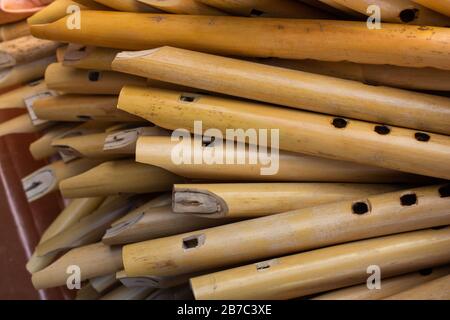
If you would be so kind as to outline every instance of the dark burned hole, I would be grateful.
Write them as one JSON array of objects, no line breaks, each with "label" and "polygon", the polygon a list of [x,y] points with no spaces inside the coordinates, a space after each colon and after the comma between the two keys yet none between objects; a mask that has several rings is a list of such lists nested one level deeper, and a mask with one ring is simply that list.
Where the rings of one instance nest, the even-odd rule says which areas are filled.
[{"label": "dark burned hole", "polygon": [[265,13],[264,12],[256,9],[252,9],[250,13],[251,18],[252,17],[256,17],[261,16]]},{"label": "dark burned hole", "polygon": [[183,239],[183,249],[189,249],[197,247],[199,244],[198,238],[194,237],[196,238]]},{"label": "dark burned hole", "polygon": [[391,131],[389,127],[382,125],[377,125],[376,127],[375,125],[374,131],[379,134],[382,135],[386,135],[390,133]]},{"label": "dark burned hole", "polygon": [[430,140],[430,136],[428,134],[421,132],[416,132],[415,134],[415,138],[417,141],[424,142],[428,142]]},{"label": "dark burned hole", "polygon": [[369,212],[369,207],[368,203],[361,201],[360,201],[352,204],[352,212],[355,214],[361,215]]},{"label": "dark burned hole", "polygon": [[411,206],[417,204],[417,195],[413,193],[409,194],[407,194],[400,197],[400,201],[402,206]]},{"label": "dark burned hole", "polygon": [[402,22],[407,23],[414,21],[417,18],[419,10],[418,9],[410,8],[411,9],[406,9],[402,11],[401,11],[399,16]]},{"label": "dark burned hole", "polygon": [[100,78],[100,72],[96,71],[89,71],[88,73],[88,77],[89,81],[95,82],[99,80]]},{"label": "dark burned hole", "polygon": [[187,95],[184,94],[180,95],[180,96],[179,100],[185,102],[193,102],[195,100],[195,96]]},{"label": "dark burned hole", "polygon": [[77,118],[84,121],[92,120],[91,116],[85,115],[78,115]]},{"label": "dark burned hole", "polygon": [[333,126],[337,128],[344,128],[346,127],[348,123],[347,120],[346,120],[342,118],[334,118],[332,122]]},{"label": "dark burned hole", "polygon": [[444,198],[445,197],[449,197],[450,195],[450,184],[440,187],[438,191],[439,191],[440,197]]},{"label": "dark burned hole", "polygon": [[419,274],[423,276],[427,276],[431,274],[432,274],[433,270],[432,268],[425,268],[427,269],[423,269],[419,271]]}]

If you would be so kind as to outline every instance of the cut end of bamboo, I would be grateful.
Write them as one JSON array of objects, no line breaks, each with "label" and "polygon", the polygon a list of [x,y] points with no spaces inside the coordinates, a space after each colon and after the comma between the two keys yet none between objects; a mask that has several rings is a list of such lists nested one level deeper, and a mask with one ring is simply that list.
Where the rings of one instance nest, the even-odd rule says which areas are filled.
[{"label": "cut end of bamboo", "polygon": [[228,208],[226,202],[218,196],[206,190],[192,189],[178,188],[174,187],[172,208],[175,213],[190,213],[204,217],[213,218],[221,218],[225,216],[228,211]]},{"label": "cut end of bamboo", "polygon": [[124,51],[120,52],[116,55],[115,60],[113,61],[113,65],[114,65],[114,61],[138,58],[148,56],[166,47],[159,47],[161,48],[156,48],[147,50],[135,51]]},{"label": "cut end of bamboo", "polygon": [[145,213],[141,213],[134,216],[127,220],[121,222],[108,229],[102,239],[102,242],[107,245],[113,245],[117,244],[117,237],[122,233],[129,229],[132,226],[141,220]]}]

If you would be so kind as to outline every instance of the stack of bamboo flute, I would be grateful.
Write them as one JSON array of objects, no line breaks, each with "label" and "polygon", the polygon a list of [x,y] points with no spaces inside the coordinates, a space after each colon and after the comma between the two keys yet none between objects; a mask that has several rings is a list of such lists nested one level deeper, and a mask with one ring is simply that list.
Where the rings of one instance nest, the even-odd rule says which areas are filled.
[{"label": "stack of bamboo flute", "polygon": [[[42,137],[29,146],[35,159],[57,159],[22,180],[29,202],[58,190],[69,203],[43,236],[27,266],[36,289],[66,285],[75,267],[80,269],[78,299],[439,299],[450,299],[450,99],[450,1],[389,0],[304,1],[284,0],[243,1],[215,0],[57,0],[28,19],[33,41],[43,41],[52,53],[58,43],[66,44],[58,49],[57,61],[48,65],[48,57],[35,47],[24,56],[0,56],[0,64],[6,66],[45,60],[45,81],[37,85],[22,87],[0,95],[0,107],[28,107],[32,123],[26,130],[42,131]],[[237,146],[243,146],[226,161],[191,161],[191,154],[180,161],[173,161],[180,147],[180,131],[191,153],[228,156]],[[371,269],[380,270],[381,286],[373,289],[368,283]],[[377,28],[370,26],[371,5],[379,9],[381,20]],[[249,133],[244,141],[228,135],[229,129]],[[50,91],[28,103],[22,97]],[[12,133],[12,126],[1,125],[3,132]],[[262,140],[261,132],[270,132],[270,138]],[[221,144],[220,135],[229,139]]]}]

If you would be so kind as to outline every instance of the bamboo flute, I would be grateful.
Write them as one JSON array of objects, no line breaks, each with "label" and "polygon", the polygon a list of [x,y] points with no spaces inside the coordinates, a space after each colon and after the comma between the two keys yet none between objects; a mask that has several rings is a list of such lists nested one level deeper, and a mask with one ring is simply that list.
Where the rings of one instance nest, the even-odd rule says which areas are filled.
[{"label": "bamboo flute", "polygon": [[87,159],[80,159],[66,164],[61,160],[56,161],[33,172],[22,179],[22,184],[28,200],[30,202],[34,201],[54,191],[58,190],[59,186],[59,183],[65,179],[78,175],[90,169],[100,162]]},{"label": "bamboo flute", "polygon": [[269,17],[292,18],[301,18],[305,19],[312,18],[319,18],[323,19],[331,16],[322,11],[306,5],[300,2],[288,0],[241,0],[237,1],[231,0],[198,0],[201,2],[212,7],[215,7],[225,12],[235,15],[258,17]]},{"label": "bamboo flute", "polygon": [[166,12],[178,14],[193,15],[197,15],[216,16],[227,15],[223,12],[213,7],[206,5],[199,1],[193,0],[137,0],[140,2]]},{"label": "bamboo flute", "polygon": [[89,282],[96,291],[100,293],[104,292],[111,288],[116,286],[120,282],[116,279],[116,275],[117,274],[113,273],[108,275],[96,277],[91,279],[89,279]]},{"label": "bamboo flute", "polygon": [[47,57],[53,54],[59,45],[57,42],[39,39],[30,35],[0,43],[0,68],[5,68],[14,66],[20,64],[27,63]]},{"label": "bamboo flute", "polygon": [[441,264],[450,262],[450,227],[439,230],[425,230],[388,236],[344,244],[261,262],[191,279],[191,285],[196,299],[200,300],[211,299],[289,299],[360,283],[364,282],[368,277],[367,268],[372,265],[377,265],[385,276],[392,276]]},{"label": "bamboo flute", "polygon": [[68,94],[90,94],[113,95],[119,94],[122,87],[125,85],[147,86],[147,80],[141,77],[115,72],[107,71],[85,70],[64,66],[60,63],[55,63],[48,66],[45,73],[45,81],[49,89],[54,90]]},{"label": "bamboo flute", "polygon": [[10,134],[23,133],[33,133],[39,131],[50,125],[48,123],[44,123],[39,125],[33,125],[30,118],[28,114],[23,114],[21,115],[1,123],[0,124],[0,137],[5,136]]},{"label": "bamboo flute", "polygon": [[[433,27],[422,28],[414,26],[395,24],[384,24],[383,28],[374,32],[367,28],[366,22],[287,19],[272,18],[258,19],[241,17],[199,16],[179,15],[174,15],[92,11],[80,11],[83,27],[77,31],[65,28],[67,18],[63,18],[53,23],[36,25],[31,25],[31,32],[34,36],[46,39],[128,50],[142,50],[167,45],[217,54],[256,57],[275,57],[289,59],[312,59],[328,61],[348,61],[361,63],[386,64],[419,67],[432,67],[450,70],[450,64],[445,53],[449,51],[446,39],[450,32],[447,28]],[[200,38],[194,30],[203,30]],[[118,30],[117,25],[123,26]]]},{"label": "bamboo flute", "polygon": [[23,21],[15,23],[0,26],[0,41],[7,41],[30,35],[30,29],[26,21]]},{"label": "bamboo flute", "polygon": [[402,185],[362,184],[320,183],[231,183],[227,184],[175,184],[173,190],[173,212],[178,213],[188,213],[207,218],[256,217],[280,213],[303,208],[344,200],[356,199],[361,197],[388,192],[401,189]]},{"label": "bamboo flute", "polygon": [[27,97],[37,96],[41,93],[49,91],[44,81],[42,80],[38,80],[25,85],[20,87],[9,91],[0,95],[0,109],[17,108],[26,108],[26,103],[25,101]]},{"label": "bamboo flute", "polygon": [[60,183],[60,190],[64,197],[75,198],[90,196],[102,196],[119,194],[124,193],[143,193],[160,192],[170,190],[173,184],[182,181],[182,178],[163,169],[153,166],[137,163],[132,160],[119,160],[105,162],[81,174],[65,180]]},{"label": "bamboo flute", "polygon": [[102,242],[108,245],[119,245],[170,236],[178,234],[225,224],[236,221],[236,219],[209,219],[186,214],[173,213],[170,206],[147,208],[144,206],[140,211],[131,218],[113,226],[112,228],[108,229],[102,239]]},{"label": "bamboo flute", "polygon": [[420,4],[433,10],[437,12],[441,13],[450,17],[450,1],[448,0],[411,0],[414,2]]},{"label": "bamboo flute", "polygon": [[29,147],[30,152],[34,159],[41,160],[49,157],[53,155],[57,152],[52,146],[52,141],[56,138],[60,136],[69,131],[75,127],[72,123],[67,125],[62,125],[56,126],[51,128],[46,132],[38,139],[31,143]]},{"label": "bamboo flute", "polygon": [[76,248],[71,250],[46,268],[37,272],[32,275],[32,280],[33,284],[36,289],[41,289],[60,286],[65,284],[69,276],[66,272],[67,268],[72,265],[78,265],[81,271],[81,281],[113,273],[123,269],[123,265],[121,255],[121,247],[110,247],[100,243],[88,245]]},{"label": "bamboo flute", "polygon": [[135,197],[125,196],[113,196],[106,199],[95,211],[81,219],[69,227],[50,238],[42,242],[37,246],[35,251],[38,256],[45,256],[51,254],[59,253],[66,250],[85,245],[99,241],[111,223],[129,211],[138,206],[140,199]]},{"label": "bamboo flute", "polygon": [[442,277],[417,286],[409,289],[397,294],[391,296],[386,299],[389,300],[450,300],[450,274]]},{"label": "bamboo flute", "polygon": [[387,65],[361,64],[347,62],[331,62],[312,60],[297,60],[275,59],[262,59],[256,62],[291,69],[345,79],[358,81],[367,84],[381,86],[387,86],[404,89],[415,90],[450,91],[450,73],[446,70],[431,68],[418,68],[391,66]]},{"label": "bamboo flute", "polygon": [[[227,181],[304,182],[347,182],[370,183],[388,183],[411,182],[417,183],[424,180],[423,177],[380,168],[357,164],[351,162],[339,161],[283,151],[272,151],[279,154],[271,164],[264,164],[261,160],[253,164],[250,159],[261,159],[265,155],[263,151],[248,147],[242,148],[235,148],[232,153],[224,144],[222,151],[215,146],[215,150],[219,150],[225,157],[234,159],[238,158],[245,159],[244,164],[237,163],[227,164],[225,161],[200,165],[195,163],[192,157],[180,163],[174,162],[173,156],[177,151],[178,144],[169,137],[139,137],[136,144],[136,161],[142,163],[158,166],[183,177],[194,179],[207,179]],[[201,154],[213,148],[211,145],[203,147],[192,141],[192,154]],[[267,174],[262,174],[267,169]]]},{"label": "bamboo flute", "polygon": [[159,12],[161,11],[153,7],[140,2],[137,0],[94,0],[94,1],[103,5],[120,11],[131,12]]},{"label": "bamboo flute", "polygon": [[[42,235],[39,243],[42,243],[70,227],[80,219],[90,214],[100,206],[105,199],[102,197],[96,197],[92,198],[85,198],[73,199],[61,213],[56,218],[52,223],[45,231]],[[26,268],[30,273],[34,273],[46,267],[56,259],[57,253],[44,256],[38,256],[35,251],[26,264]]]},{"label": "bamboo flute", "polygon": [[92,46],[88,47],[80,45],[69,44],[68,48],[64,56],[63,65],[66,66],[84,69],[96,70],[100,70],[111,71],[112,69],[111,64],[117,54],[120,50],[111,48],[93,47]]},{"label": "bamboo flute", "polygon": [[39,79],[43,77],[46,69],[49,64],[55,62],[55,56],[50,56],[44,58],[27,63],[17,65],[13,67],[0,70],[0,90],[31,82]]},{"label": "bamboo flute", "polygon": [[381,10],[380,14],[382,22],[383,21],[394,23],[406,23],[418,25],[427,25],[448,27],[450,19],[447,17],[409,0],[332,0],[335,2],[365,15],[371,15],[367,12],[370,5],[377,5]]},{"label": "bamboo flute", "polygon": [[36,100],[33,105],[33,109],[36,115],[40,119],[57,121],[80,122],[90,120],[112,122],[128,121],[129,122],[142,122],[142,119],[116,108],[117,100],[117,96],[91,95],[61,95],[63,96],[50,97]]},{"label": "bamboo flute", "polygon": [[151,78],[162,81],[195,87],[201,89],[305,110],[416,129],[446,134],[450,133],[449,119],[450,98],[431,95],[393,88],[372,86],[353,81],[245,61],[211,55],[203,53],[168,47],[161,48],[133,53],[123,52],[117,55],[112,65],[114,70]]},{"label": "bamboo flute", "polygon": [[[184,128],[195,133],[196,124],[201,123],[202,129],[216,128],[223,137],[230,136],[229,128],[241,129],[245,131],[246,137],[250,139],[250,133],[260,129],[267,133],[271,129],[278,129],[278,138],[279,148],[283,150],[344,161],[348,161],[445,179],[450,179],[450,169],[447,162],[450,154],[450,138],[447,136],[349,119],[288,109],[245,101],[150,88],[124,87],[118,100],[118,108],[146,119],[159,126],[170,129]],[[155,153],[156,147],[151,143],[162,143],[164,138],[141,137],[137,142],[136,161],[159,165],[157,160],[169,156],[162,153],[148,160],[146,153]],[[184,164],[164,163],[160,165],[171,170],[182,170],[188,168],[204,171],[214,167],[227,165],[213,164],[204,169],[197,165]],[[223,142],[221,146],[209,146],[212,150],[224,148],[223,153],[229,152]],[[268,137],[265,142],[261,139],[251,143],[263,145],[270,143]],[[448,122],[450,116],[443,114],[441,120]],[[169,145],[176,146],[181,142],[169,142]],[[289,172],[290,176],[294,177],[293,173]],[[219,171],[218,175],[225,174]]]},{"label": "bamboo flute", "polygon": [[299,252],[346,242],[449,224],[450,220],[449,204],[450,200],[450,185],[417,188],[371,196],[358,200],[337,202],[244,221],[169,237],[156,239],[123,246],[124,271],[131,276],[151,275],[164,276],[176,275],[219,267]]},{"label": "bamboo flute", "polygon": [[450,274],[450,266],[448,266],[426,269],[420,271],[394,277],[383,279],[381,281],[381,288],[373,289],[368,289],[367,284],[366,283],[332,291],[327,293],[321,294],[311,299],[316,300],[379,300],[406,290],[429,281]]},{"label": "bamboo flute", "polygon": [[140,287],[128,288],[122,285],[117,288],[106,294],[99,300],[142,300],[150,294],[156,290],[154,288],[144,287]]}]

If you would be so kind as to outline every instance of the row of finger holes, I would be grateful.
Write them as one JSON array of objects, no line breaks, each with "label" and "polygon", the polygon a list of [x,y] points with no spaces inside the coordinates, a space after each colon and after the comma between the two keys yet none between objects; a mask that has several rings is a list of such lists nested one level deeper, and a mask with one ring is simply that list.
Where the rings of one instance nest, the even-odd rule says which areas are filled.
[{"label": "row of finger holes", "polygon": [[[334,118],[332,122],[332,124],[335,128],[342,129],[348,126],[348,121],[345,119],[341,118]],[[388,126],[382,125],[377,125],[373,128],[375,132],[381,135],[386,135],[390,134],[391,130]],[[416,132],[414,136],[416,140],[422,142],[426,142],[430,140],[430,135],[426,133],[422,132]]]}]

